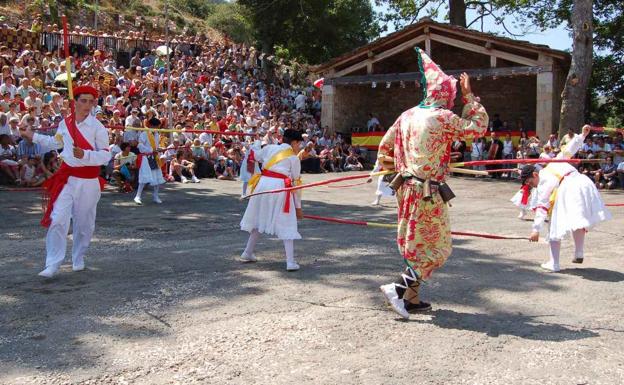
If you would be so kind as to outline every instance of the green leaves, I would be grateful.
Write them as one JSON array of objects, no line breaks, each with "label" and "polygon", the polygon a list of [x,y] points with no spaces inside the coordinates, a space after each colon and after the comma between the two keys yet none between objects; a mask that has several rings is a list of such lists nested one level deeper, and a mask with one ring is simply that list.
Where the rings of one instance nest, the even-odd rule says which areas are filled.
[{"label": "green leaves", "polygon": [[254,0],[239,0],[238,4],[245,6],[250,15],[250,20],[255,32],[255,37],[261,44],[263,50],[272,54],[276,45],[288,48],[288,56],[312,64],[320,63],[367,43],[379,35],[379,30],[371,4],[368,0],[301,0],[297,1],[283,0],[264,1]]}]

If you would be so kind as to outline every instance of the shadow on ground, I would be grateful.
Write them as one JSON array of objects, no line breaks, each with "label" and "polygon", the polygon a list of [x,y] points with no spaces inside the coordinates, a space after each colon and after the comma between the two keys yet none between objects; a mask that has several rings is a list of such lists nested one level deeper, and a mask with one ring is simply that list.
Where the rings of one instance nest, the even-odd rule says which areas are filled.
[{"label": "shadow on ground", "polygon": [[[24,367],[66,368],[100,365],[98,347],[80,342],[83,337],[94,333],[135,340],[166,337],[172,333],[172,327],[161,315],[182,304],[199,299],[203,300],[195,310],[219,312],[224,301],[247,296],[254,298],[265,293],[271,285],[258,271],[275,270],[279,277],[294,284],[315,285],[314,293],[322,298],[324,288],[336,288],[363,293],[377,293],[380,284],[394,279],[403,266],[394,242],[394,231],[305,221],[299,226],[304,240],[295,244],[303,269],[295,273],[284,272],[282,242],[263,238],[257,249],[259,264],[241,265],[236,260],[246,242],[246,235],[237,229],[246,204],[233,194],[216,193],[208,188],[187,189],[175,187],[166,187],[161,195],[166,204],[158,206],[147,203],[142,208],[131,204],[131,196],[106,192],[99,206],[97,228],[88,259],[89,270],[83,273],[71,273],[66,270],[53,280],[41,280],[35,275],[42,265],[44,231],[37,226],[40,216],[38,195],[18,195],[15,202],[3,201],[0,206],[4,210],[27,206],[13,223],[0,223],[0,231],[16,250],[1,251],[0,274],[0,361],[15,362]],[[489,289],[525,294],[535,290],[560,291],[556,275],[543,275],[524,261],[498,258],[496,252],[486,253],[471,248],[471,239],[456,239],[454,253],[448,264],[435,275],[436,288],[425,287],[424,291],[432,302],[455,303],[483,310],[495,307],[482,294]],[[446,309],[433,311],[430,323],[441,328],[468,330],[495,336],[506,334],[534,340],[565,341],[594,337],[596,333],[556,324],[540,323],[511,309],[492,312],[461,313]],[[305,209],[316,214],[391,223],[395,220],[395,214],[360,206],[311,201]],[[596,269],[587,269],[568,273],[595,280],[622,281],[622,274]],[[155,321],[151,327],[115,323],[110,321],[128,312]],[[360,307],[383,309],[381,298],[362,296]],[[148,190],[143,202],[149,202]]]}]

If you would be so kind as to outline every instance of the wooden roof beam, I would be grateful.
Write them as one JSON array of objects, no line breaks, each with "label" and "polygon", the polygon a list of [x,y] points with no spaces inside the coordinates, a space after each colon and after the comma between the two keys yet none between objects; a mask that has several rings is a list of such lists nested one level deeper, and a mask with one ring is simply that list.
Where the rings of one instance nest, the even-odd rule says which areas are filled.
[{"label": "wooden roof beam", "polygon": [[343,76],[358,70],[366,67],[370,64],[383,60],[389,57],[399,53],[405,50],[413,48],[419,43],[425,41],[425,36],[422,35],[415,38],[411,39],[396,46],[375,56],[370,57],[367,59],[336,72],[333,75],[333,77],[338,77]]},{"label": "wooden roof beam", "polygon": [[459,48],[489,56],[494,56],[498,58],[525,65],[532,66],[536,66],[540,64],[538,61],[521,56],[493,49],[466,42],[453,38],[432,33],[430,35],[432,40],[445,44]]}]

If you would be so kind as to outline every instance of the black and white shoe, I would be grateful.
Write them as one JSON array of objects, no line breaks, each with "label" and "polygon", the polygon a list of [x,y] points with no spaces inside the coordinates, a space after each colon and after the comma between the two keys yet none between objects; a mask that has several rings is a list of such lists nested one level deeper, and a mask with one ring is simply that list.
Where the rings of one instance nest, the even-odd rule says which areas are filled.
[{"label": "black and white shoe", "polygon": [[408,302],[404,305],[408,313],[412,314],[426,312],[431,310],[432,308],[431,304],[426,302],[421,301],[417,304],[413,304]]},{"label": "black and white shoe", "polygon": [[396,290],[395,285],[396,284],[393,283],[389,284],[380,286],[380,289],[384,296],[386,301],[395,312],[405,319],[409,319],[409,314],[405,307],[404,299],[399,299]]}]

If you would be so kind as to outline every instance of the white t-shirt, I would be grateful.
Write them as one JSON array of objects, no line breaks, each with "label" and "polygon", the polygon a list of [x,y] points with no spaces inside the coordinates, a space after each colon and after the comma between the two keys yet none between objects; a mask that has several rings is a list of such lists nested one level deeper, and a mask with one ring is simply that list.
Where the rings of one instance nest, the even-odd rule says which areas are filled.
[{"label": "white t-shirt", "polygon": [[375,117],[372,117],[367,123],[367,127],[369,131],[375,125],[380,125],[380,124],[379,120]]},{"label": "white t-shirt", "polygon": [[306,98],[303,94],[299,94],[295,99],[295,103],[296,109],[304,109],[305,107],[306,102]]},{"label": "white t-shirt", "polygon": [[117,154],[116,154],[114,158],[116,163],[117,163],[121,166],[125,164],[134,164],[137,158],[137,155],[131,152],[126,156],[121,152]]},{"label": "white t-shirt", "polygon": [[5,92],[9,92],[12,100],[13,98],[14,100],[15,95],[17,92],[17,88],[15,85],[11,84],[10,86],[6,84],[2,84],[0,87],[0,93],[2,96]]},{"label": "white t-shirt", "polygon": [[16,150],[14,146],[10,145],[9,144],[7,148],[2,148],[4,147],[0,146],[0,157],[4,157],[7,156],[12,157],[16,155]]},{"label": "white t-shirt", "polygon": [[207,143],[211,146],[212,146],[213,142],[213,138],[211,134],[204,132],[199,135],[199,139],[202,144]]},{"label": "white t-shirt", "polygon": [[503,152],[502,152],[504,156],[513,154],[513,142],[511,141],[504,141],[503,144]]}]

